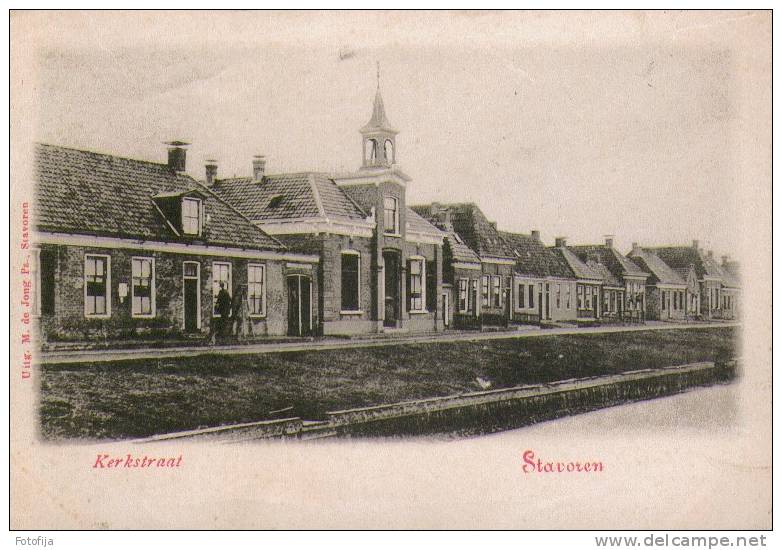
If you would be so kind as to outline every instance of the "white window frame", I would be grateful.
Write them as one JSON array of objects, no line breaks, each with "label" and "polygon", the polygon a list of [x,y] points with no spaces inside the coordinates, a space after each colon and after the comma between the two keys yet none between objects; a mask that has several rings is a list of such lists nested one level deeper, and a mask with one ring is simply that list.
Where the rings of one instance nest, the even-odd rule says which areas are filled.
[{"label": "white window frame", "polygon": [[[384,205],[383,203],[384,223],[384,234],[390,236],[400,236],[400,202],[399,198],[388,195],[383,196]],[[394,212],[393,231],[389,231],[385,226],[387,225],[386,214],[387,214],[385,202],[387,200],[393,200],[395,205]]]},{"label": "white window frame", "polygon": [[[468,278],[460,278],[458,284],[457,291],[458,293],[457,298],[459,310],[459,313],[467,313],[469,310],[469,301],[470,287]],[[461,307],[462,283],[464,283],[464,308]]]},{"label": "white window frame", "polygon": [[[183,234],[191,236],[199,236],[202,234],[203,222],[203,202],[201,199],[192,197],[183,197],[181,205],[181,225]],[[195,233],[187,231],[185,228],[185,202],[192,202],[196,204],[197,210],[197,230]]]},{"label": "white window frame", "polygon": [[[193,279],[197,280],[197,311],[196,328],[200,330],[202,327],[201,294],[201,266],[200,262],[194,261],[183,261],[182,268],[182,277],[183,281],[182,288],[182,329],[185,330],[185,288],[184,279]],[[196,266],[196,276],[190,276],[185,274],[185,266],[188,264],[192,264]]]},{"label": "white window frame", "polygon": [[212,264],[212,305],[212,316],[216,316],[218,314],[215,312],[217,296],[219,292],[219,284],[216,285],[217,280],[215,278],[215,266],[228,266],[228,278],[226,290],[233,299],[232,288],[232,263],[224,261],[213,261]]},{"label": "white window frame", "polygon": [[361,267],[362,261],[361,254],[358,250],[350,249],[345,249],[340,251],[340,308],[342,305],[342,291],[343,287],[342,274],[342,255],[354,255],[358,257],[357,272],[357,285],[356,289],[357,295],[357,309],[349,310],[340,309],[340,314],[347,315],[354,315],[363,313],[361,302]]},{"label": "white window frame", "polygon": [[[415,261],[419,262],[421,266],[421,270],[419,275],[421,280],[421,309],[410,309],[408,313],[428,313],[426,306],[426,260],[425,256],[415,255],[407,257],[409,262]],[[410,288],[407,289],[408,295],[408,301],[410,298]],[[411,274],[408,272],[408,278],[411,278]]]},{"label": "white window frame", "polygon": [[250,290],[250,284],[256,284],[259,282],[250,283],[250,276],[251,268],[260,268],[262,274],[260,284],[262,285],[261,304],[261,313],[250,313],[248,317],[255,318],[262,318],[266,316],[267,293],[266,280],[266,265],[259,263],[248,263],[247,268],[247,300],[249,306]]},{"label": "white window frame", "polygon": [[[130,295],[131,303],[131,318],[154,318],[156,315],[156,273],[155,258],[148,256],[133,256],[131,259],[131,279],[130,283],[131,289]],[[150,261],[151,263],[150,298],[150,307],[151,313],[147,314],[135,313],[133,310],[134,299],[135,291],[134,293],[135,286],[133,282],[133,262],[137,260]]]},{"label": "white window frame", "polygon": [[[111,255],[86,253],[84,256],[83,269],[83,293],[84,315],[87,318],[96,318],[100,319],[110,318],[111,314]],[[106,290],[105,294],[106,306],[106,312],[100,314],[88,313],[87,308],[87,286],[86,263],[88,258],[102,258],[106,260],[105,268]]]}]

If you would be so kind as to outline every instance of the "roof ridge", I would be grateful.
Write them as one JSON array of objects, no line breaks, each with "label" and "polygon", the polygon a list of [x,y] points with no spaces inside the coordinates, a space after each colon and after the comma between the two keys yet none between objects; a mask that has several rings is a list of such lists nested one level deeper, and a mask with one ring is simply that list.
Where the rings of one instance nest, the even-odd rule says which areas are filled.
[{"label": "roof ridge", "polygon": [[[35,145],[39,146],[78,152],[86,154],[104,157],[150,165],[163,168],[167,168],[168,167],[167,163],[163,163],[129,157],[122,156],[109,153],[104,153],[91,150],[52,144],[40,142],[34,142]],[[188,178],[194,181],[198,181],[188,174],[176,172],[176,175]]]},{"label": "roof ridge", "polygon": [[316,206],[320,215],[326,218],[328,217],[325,211],[319,189],[315,180],[315,175],[312,173],[307,174],[309,184],[312,191]]}]

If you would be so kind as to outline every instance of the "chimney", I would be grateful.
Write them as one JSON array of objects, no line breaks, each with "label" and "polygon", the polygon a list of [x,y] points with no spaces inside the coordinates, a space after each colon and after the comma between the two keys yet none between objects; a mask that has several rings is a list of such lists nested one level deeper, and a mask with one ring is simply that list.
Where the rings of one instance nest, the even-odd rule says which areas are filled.
[{"label": "chimney", "polygon": [[613,237],[615,236],[611,235],[606,235],[605,238],[605,246],[608,248],[613,248],[613,242],[614,244]]},{"label": "chimney", "polygon": [[441,211],[442,207],[441,206],[438,202],[432,202],[430,206],[430,216],[434,218],[438,217],[438,215]]},{"label": "chimney", "polygon": [[692,248],[696,249],[697,251],[699,248],[699,241],[697,240],[693,240],[692,243]]},{"label": "chimney", "polygon": [[722,262],[722,266],[727,266],[729,262],[729,256],[727,255],[723,255],[721,258]]},{"label": "chimney", "polygon": [[556,237],[555,240],[555,246],[559,248],[560,247],[565,247],[566,245],[566,238],[564,237]]},{"label": "chimney", "polygon": [[181,141],[173,141],[169,142],[164,142],[164,144],[168,145],[168,166],[171,171],[178,172],[184,172],[186,169],[186,147],[191,144]]},{"label": "chimney", "polygon": [[713,259],[713,252],[714,251],[710,250],[707,252],[707,256],[709,259]]},{"label": "chimney", "polygon": [[633,242],[632,245],[631,255],[632,254],[636,254],[640,252],[640,248],[637,242]]},{"label": "chimney", "polygon": [[536,240],[540,242],[540,231],[538,230],[531,230],[531,237]]},{"label": "chimney", "polygon": [[217,161],[213,159],[209,159],[205,161],[205,182],[207,186],[212,186],[215,182],[216,179],[218,166],[217,165]]},{"label": "chimney", "polygon": [[252,162],[253,170],[253,181],[261,181],[265,174],[265,169],[266,161],[265,156],[261,155],[255,155]]}]

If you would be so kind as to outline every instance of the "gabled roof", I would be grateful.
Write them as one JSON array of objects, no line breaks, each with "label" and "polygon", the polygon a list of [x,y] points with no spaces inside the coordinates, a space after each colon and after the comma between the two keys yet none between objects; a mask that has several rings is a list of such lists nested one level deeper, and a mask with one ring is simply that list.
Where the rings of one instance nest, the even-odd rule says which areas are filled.
[{"label": "gabled roof", "polygon": [[572,278],[573,274],[564,259],[545,246],[540,240],[528,234],[523,234],[500,231],[500,235],[514,255],[516,262],[515,272],[519,274],[537,277],[549,277]]},{"label": "gabled roof", "polygon": [[601,263],[615,278],[621,278],[627,276],[647,277],[649,274],[642,269],[631,260],[620,253],[614,248],[604,245],[569,245],[568,249],[578,256],[582,261],[587,262],[590,260]]},{"label": "gabled roof", "polygon": [[686,281],[664,261],[651,249],[641,248],[640,247],[633,250],[628,256],[635,262],[651,274],[651,279],[649,282],[653,284],[658,283],[680,285],[686,285]]},{"label": "gabled roof", "polygon": [[451,258],[454,263],[465,263],[480,264],[480,259],[478,255],[466,245],[456,233],[452,231],[447,231],[445,234],[445,239],[448,246],[450,248]]},{"label": "gabled roof", "polygon": [[703,250],[694,246],[667,246],[665,247],[655,247],[650,249],[662,259],[665,263],[674,268],[688,268],[691,264],[694,268],[698,279],[709,277],[719,278],[727,286],[740,286],[739,282],[729,271],[724,269],[714,258],[710,256]]},{"label": "gabled roof", "polygon": [[181,237],[173,231],[156,202],[196,193],[202,198],[206,215],[203,235],[196,240],[211,244],[269,250],[285,250],[284,245],[259,229],[229,205],[189,176],[171,171],[167,165],[45,144],[37,144],[35,150],[37,216],[36,221],[38,230],[169,242],[191,242],[193,238]]},{"label": "gabled roof", "polygon": [[247,217],[254,221],[319,218],[362,220],[368,217],[357,204],[332,180],[322,173],[312,172],[270,175],[264,176],[262,180],[256,181],[249,177],[217,180],[210,189],[235,207]]},{"label": "gabled roof", "polygon": [[[494,258],[515,260],[515,256],[495,227],[474,203],[452,203],[450,204],[441,204],[440,208],[447,208],[451,213],[451,221],[454,232],[458,234],[464,243],[483,259]],[[411,208],[420,215],[427,217],[432,205],[416,205]]]},{"label": "gabled roof", "polygon": [[574,276],[579,279],[590,279],[598,281],[602,281],[605,274],[600,270],[594,268],[593,266],[581,261],[577,256],[566,247],[561,246],[559,247],[551,247],[552,251],[560,256],[567,264]]},{"label": "gabled roof", "polygon": [[408,207],[406,209],[406,228],[408,232],[415,232],[440,237],[444,237],[446,234],[437,227],[418,214],[412,209],[412,208]]}]

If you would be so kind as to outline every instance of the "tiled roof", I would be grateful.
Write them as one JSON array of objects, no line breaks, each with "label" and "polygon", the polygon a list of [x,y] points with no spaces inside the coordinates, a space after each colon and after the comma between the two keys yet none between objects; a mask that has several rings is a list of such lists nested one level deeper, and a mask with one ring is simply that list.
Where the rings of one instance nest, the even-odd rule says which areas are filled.
[{"label": "tiled roof", "polygon": [[637,263],[649,272],[652,276],[651,283],[659,282],[665,284],[685,285],[686,281],[664,261],[651,249],[637,248],[628,255],[633,261]]},{"label": "tiled roof", "polygon": [[594,267],[583,262],[572,252],[567,247],[552,247],[551,250],[565,261],[575,277],[579,279],[584,279],[603,280],[605,274],[595,268]]},{"label": "tiled roof", "polygon": [[192,241],[174,233],[157,207],[154,197],[160,199],[195,191],[202,196],[207,220],[202,236],[197,239],[208,244],[278,250],[285,248],[281,243],[256,227],[238,212],[187,175],[173,173],[167,165],[50,145],[38,144],[35,150],[35,164],[38,182],[36,187],[37,215],[36,223],[39,230],[171,242]]},{"label": "tiled roof", "polygon": [[437,235],[442,234],[445,236],[443,232],[431,223],[415,212],[415,211],[408,207],[406,210],[406,222],[407,230],[415,232],[433,234]]},{"label": "tiled roof", "polygon": [[446,242],[450,249],[452,261],[462,263],[471,263],[480,264],[480,259],[477,254],[468,247],[455,232],[451,231],[446,232]]},{"label": "tiled roof", "polygon": [[[451,221],[454,230],[468,246],[482,258],[492,258],[515,259],[514,255],[500,235],[495,226],[491,224],[480,209],[474,203],[451,203],[449,204],[440,204],[441,208],[447,208],[451,213]],[[419,214],[426,216],[432,205],[417,205],[412,207]]]},{"label": "tiled roof", "polygon": [[567,247],[583,261],[587,261],[590,259],[597,260],[607,268],[614,277],[620,278],[626,276],[648,276],[649,274],[644,271],[630,259],[624,256],[615,249],[604,245],[578,245]]},{"label": "tiled roof", "polygon": [[234,178],[217,180],[211,188],[218,195],[241,211],[244,215],[253,220],[277,220],[328,217],[338,219],[365,219],[367,214],[326,175],[313,172],[298,173],[270,175],[264,176],[261,181],[255,181],[251,178]]},{"label": "tiled roof", "polygon": [[529,235],[500,231],[500,236],[505,240],[506,244],[515,256],[516,264],[515,271],[520,274],[538,277],[550,277],[573,278],[572,272],[563,259],[545,246],[540,240]]},{"label": "tiled roof", "polygon": [[668,246],[666,247],[656,247],[650,249],[662,259],[665,263],[674,268],[686,268],[692,265],[695,269],[696,274],[699,279],[705,277],[713,277],[721,279],[726,286],[739,286],[739,282],[712,257],[706,254],[702,249],[691,246]]}]

